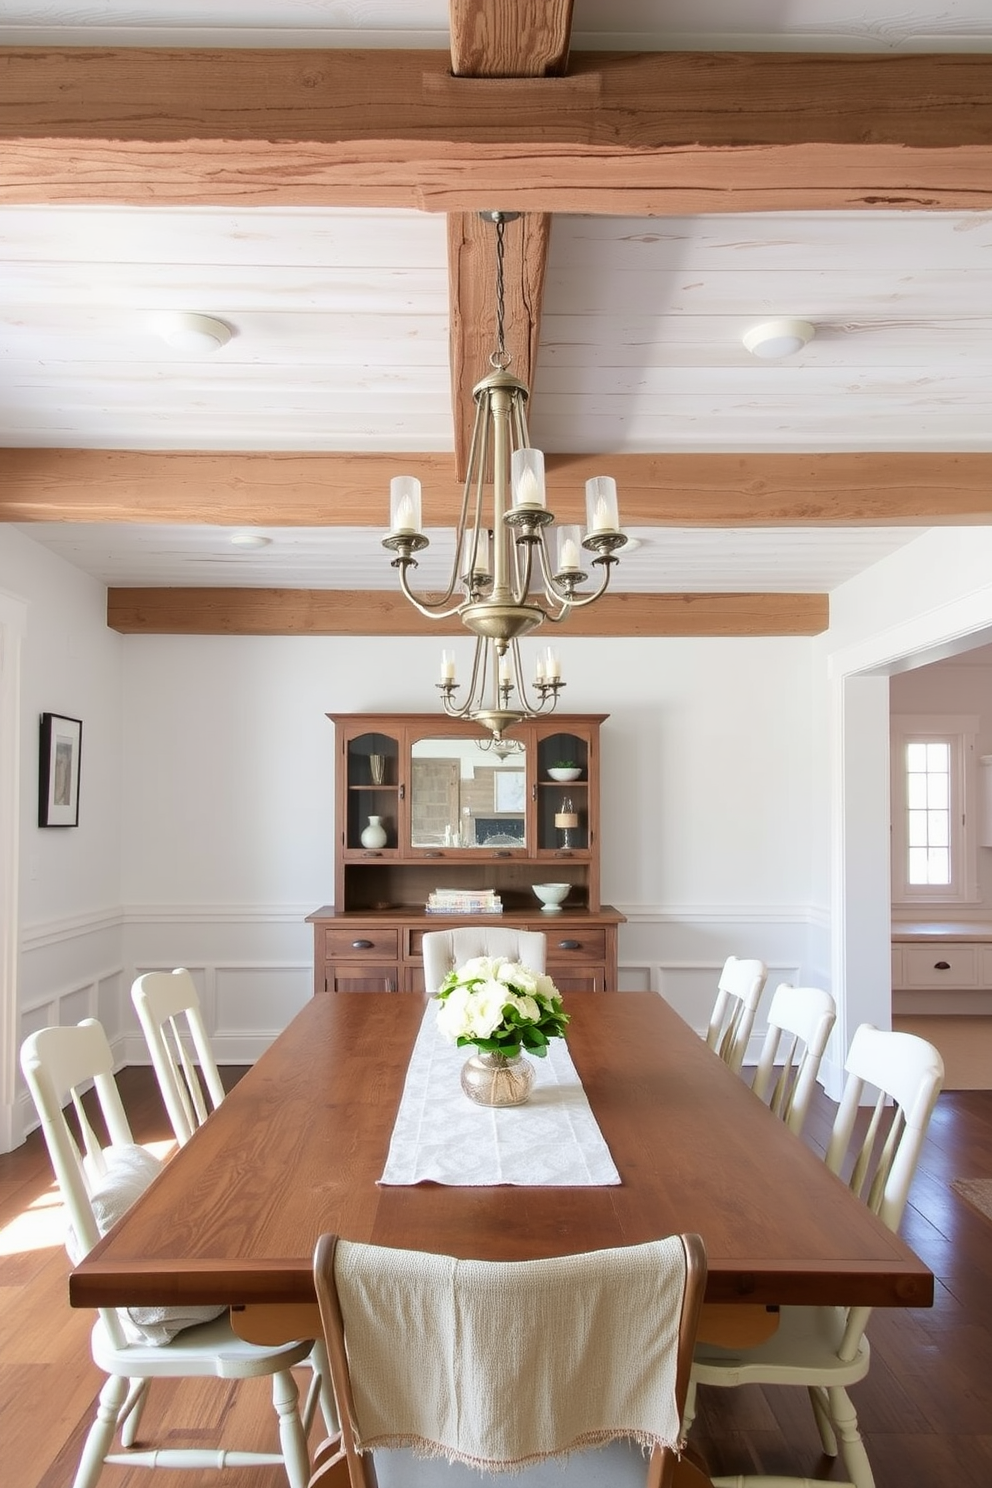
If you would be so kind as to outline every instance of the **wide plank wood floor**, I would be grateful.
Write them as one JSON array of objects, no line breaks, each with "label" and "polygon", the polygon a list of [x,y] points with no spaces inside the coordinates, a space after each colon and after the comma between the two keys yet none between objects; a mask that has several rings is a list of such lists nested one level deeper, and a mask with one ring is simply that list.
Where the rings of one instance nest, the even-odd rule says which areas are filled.
[{"label": "wide plank wood floor", "polygon": [[[871,1374],[853,1393],[879,1488],[986,1487],[992,1482],[992,1225],[950,1190],[953,1177],[992,1177],[992,1090],[943,1093],[934,1117],[902,1232],[938,1277],[933,1310],[875,1312],[869,1332],[873,1351]],[[102,1378],[88,1356],[89,1315],[68,1308],[62,1216],[43,1143],[36,1132],[24,1146],[0,1161],[0,1481],[14,1488],[66,1488],[71,1482]],[[836,1464],[822,1455],[804,1391],[751,1388],[701,1391],[694,1438],[714,1472],[784,1472],[828,1480],[842,1476]],[[153,1386],[142,1435],[166,1437],[170,1442],[274,1448],[276,1434],[266,1381],[250,1381],[234,1386],[214,1381]],[[128,1069],[119,1080],[138,1141],[165,1143],[170,1133],[151,1073],[148,1069]],[[180,1472],[167,1478],[177,1487],[284,1488],[285,1477],[278,1467],[224,1473]],[[149,1488],[148,1470],[106,1467],[100,1488]],[[822,1145],[834,1110],[821,1096],[811,1124],[810,1142]],[[224,1071],[228,1083],[240,1072]]]}]

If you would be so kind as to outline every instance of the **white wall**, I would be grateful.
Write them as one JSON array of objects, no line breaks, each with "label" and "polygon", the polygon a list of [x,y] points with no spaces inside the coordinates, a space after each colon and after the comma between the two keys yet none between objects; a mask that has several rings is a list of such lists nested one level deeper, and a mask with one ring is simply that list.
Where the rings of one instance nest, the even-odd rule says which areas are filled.
[{"label": "white wall", "polygon": [[[116,1026],[122,986],[120,919],[121,775],[121,684],[122,638],[105,628],[106,589],[12,528],[0,525],[0,590],[25,602],[26,622],[21,657],[20,708],[20,812],[17,844],[20,945],[17,982],[18,1008],[0,1054],[8,1071],[13,1067],[21,1038],[36,1026],[97,1014]],[[38,828],[39,720],[45,710],[81,719],[80,825],[76,828]]]},{"label": "white wall", "polygon": [[[312,939],[303,917],[333,894],[333,711],[431,711],[436,703],[437,641],[408,638],[119,637],[104,628],[104,590],[22,535],[0,531],[0,582],[25,596],[30,612],[23,690],[22,880],[21,1035],[40,1022],[100,1016],[124,1059],[143,1057],[126,992],[133,974],[186,963],[196,976],[220,1056],[237,1060],[254,1058],[311,993]],[[622,985],[656,987],[698,1027],[706,1020],[719,967],[728,953],[763,955],[774,981],[809,976],[813,872],[814,642],[807,639],[575,641],[560,640],[567,711],[611,714],[603,732],[603,895],[630,917],[621,934]],[[81,827],[61,832],[36,828],[37,716],[45,708],[83,718]]]},{"label": "white wall", "polygon": [[[418,639],[127,637],[124,643],[124,875],[127,958],[138,968],[191,962],[205,996],[217,1002],[219,1045],[231,1057],[270,1037],[310,991],[311,936],[302,916],[333,897],[333,730],[327,712],[434,709],[438,642]],[[809,850],[811,642],[806,639],[559,641],[569,711],[610,713],[603,735],[603,897],[632,916],[620,939],[627,985],[658,986],[693,1021],[702,1025],[712,1001],[717,970],[728,952],[765,955],[777,979],[795,978],[806,957],[811,862]],[[272,990],[268,1012],[260,980]]]}]

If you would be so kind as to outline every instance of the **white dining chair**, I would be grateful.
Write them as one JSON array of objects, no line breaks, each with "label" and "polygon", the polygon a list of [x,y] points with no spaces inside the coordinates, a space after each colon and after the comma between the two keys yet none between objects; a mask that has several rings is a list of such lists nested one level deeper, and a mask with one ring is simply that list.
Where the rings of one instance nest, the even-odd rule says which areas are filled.
[{"label": "white dining chair", "polygon": [[526,1488],[646,1488],[669,1488],[682,1446],[682,1412],[706,1274],[705,1250],[698,1235],[681,1235],[630,1247],[526,1262],[487,1262],[353,1243],[324,1234],[316,1246],[314,1278],[342,1425],[340,1437],[319,1448],[311,1488],[337,1483],[342,1462],[354,1488],[473,1488],[496,1480]]},{"label": "white dining chair", "polygon": [[[92,1357],[107,1377],[80,1459],[73,1488],[95,1488],[105,1463],[129,1466],[204,1468],[282,1464],[291,1488],[305,1488],[311,1470],[306,1436],[310,1421],[301,1417],[292,1369],[307,1360],[313,1340],[302,1340],[271,1347],[246,1343],[234,1334],[225,1308],[152,1307],[100,1310],[91,1335]],[[71,1227],[66,1246],[74,1263],[78,1263],[153,1181],[160,1166],[152,1155],[135,1144],[114,1078],[112,1052],[101,1024],[89,1018],[76,1026],[43,1028],[26,1039],[21,1050],[21,1066],[38,1115]],[[270,1376],[281,1451],[271,1452],[165,1447],[134,1448],[143,1409],[151,1380],[213,1377],[234,1380]],[[92,1082],[110,1143],[104,1148],[97,1139],[80,1097]],[[63,1108],[73,1106],[80,1137],[77,1142]],[[111,1450],[118,1430],[125,1452]]]},{"label": "white dining chair", "polygon": [[718,983],[718,991],[705,1036],[707,1045],[736,1073],[741,1072],[757,1009],[767,978],[767,969],[762,960],[729,956],[725,962]]},{"label": "white dining chair", "polygon": [[425,988],[428,994],[436,993],[448,972],[470,960],[482,956],[502,956],[522,964],[535,972],[544,973],[546,965],[546,938],[544,933],[497,925],[470,925],[451,929],[427,932],[423,935],[422,948]]},{"label": "white dining chair", "polygon": [[208,1112],[221,1104],[225,1092],[205,1027],[195,983],[188,969],[178,968],[170,972],[149,972],[138,977],[132,984],[131,995],[169,1118],[179,1145],[184,1145],[206,1119]]},{"label": "white dining chair", "polygon": [[836,1003],[824,989],[781,983],[775,991],[767,1016],[767,1030],[751,1088],[798,1135],[802,1133],[816,1086],[820,1064],[836,1020]]},{"label": "white dining chair", "polygon": [[[226,1095],[204,1022],[196,986],[188,969],[178,968],[170,972],[143,973],[132,984],[131,995],[178,1146],[184,1146]],[[322,1340],[316,1339],[306,1363],[313,1371],[313,1379],[304,1412],[309,1416],[317,1397],[329,1433],[338,1429],[331,1393],[324,1385],[329,1376]]]},{"label": "white dining chair", "polygon": [[[865,1024],[856,1031],[845,1064],[847,1079],[826,1152],[826,1163],[838,1176],[851,1164],[848,1185],[893,1232],[899,1224],[943,1077],[943,1063],[937,1050],[923,1039],[903,1032],[885,1032]],[[864,1307],[782,1306],[777,1331],[754,1347],[729,1349],[701,1343],[697,1345],[686,1413],[687,1430],[695,1413],[695,1391],[699,1385],[730,1387],[746,1384],[799,1386],[807,1388],[824,1451],[833,1456],[840,1452],[846,1472],[857,1488],[874,1488],[874,1479],[848,1389],[867,1375],[871,1355],[865,1331],[872,1309]],[[876,1092],[874,1107],[858,1119],[862,1096],[868,1087]],[[750,1478],[749,1482],[769,1487],[776,1479]]]}]

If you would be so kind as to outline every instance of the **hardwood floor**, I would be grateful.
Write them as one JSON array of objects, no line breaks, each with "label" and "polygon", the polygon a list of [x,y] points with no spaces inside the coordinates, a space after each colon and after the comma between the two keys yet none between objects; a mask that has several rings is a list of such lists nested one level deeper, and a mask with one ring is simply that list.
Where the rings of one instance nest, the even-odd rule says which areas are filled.
[{"label": "hardwood floor", "polygon": [[[875,1311],[869,1330],[873,1353],[870,1376],[852,1392],[879,1488],[921,1488],[925,1485],[987,1488],[992,1478],[992,1225],[949,1189],[953,1177],[992,1177],[992,1091],[954,1091],[940,1096],[902,1231],[937,1277],[935,1309]],[[102,1377],[89,1358],[89,1316],[68,1307],[61,1216],[44,1145],[36,1132],[22,1148],[0,1159],[0,1477],[13,1488],[65,1488],[71,1482]],[[714,1472],[781,1472],[828,1479],[841,1477],[837,1464],[822,1455],[804,1391],[751,1388],[701,1391],[694,1438]],[[161,1382],[152,1389],[143,1436],[163,1431],[173,1445],[186,1441],[272,1447],[277,1436],[265,1380],[232,1386],[212,1381],[194,1384]],[[128,1069],[119,1080],[136,1137],[143,1142],[166,1141],[170,1132],[150,1070]],[[285,1488],[285,1476],[278,1467],[212,1473],[182,1472],[165,1479],[179,1487]],[[100,1488],[149,1488],[148,1470],[106,1467]],[[822,1145],[834,1110],[821,1095],[811,1123],[811,1142]]]}]

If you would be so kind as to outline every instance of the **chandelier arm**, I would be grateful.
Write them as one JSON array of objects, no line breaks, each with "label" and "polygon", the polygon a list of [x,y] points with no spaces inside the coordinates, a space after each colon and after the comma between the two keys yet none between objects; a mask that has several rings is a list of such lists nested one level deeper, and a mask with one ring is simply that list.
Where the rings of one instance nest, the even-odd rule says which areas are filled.
[{"label": "chandelier arm", "polygon": [[412,605],[428,619],[446,619],[458,614],[462,606],[462,601],[452,608],[446,610],[444,607],[452,596],[453,590],[450,586],[445,595],[433,602],[416,596],[411,589],[407,579],[406,564],[401,564],[399,570],[400,590]]},{"label": "chandelier arm", "polygon": [[609,559],[596,559],[593,564],[604,564],[605,571],[597,589],[590,594],[568,598],[566,609],[562,616],[550,618],[564,618],[569,609],[584,607],[598,600],[606,591],[610,582],[610,567],[617,560]]},{"label": "chandelier arm", "polygon": [[[533,542],[529,540],[518,540],[513,544],[514,550],[515,584],[514,603],[523,604],[527,603],[530,590],[533,566]],[[521,547],[525,549],[522,564],[520,551]]]}]

